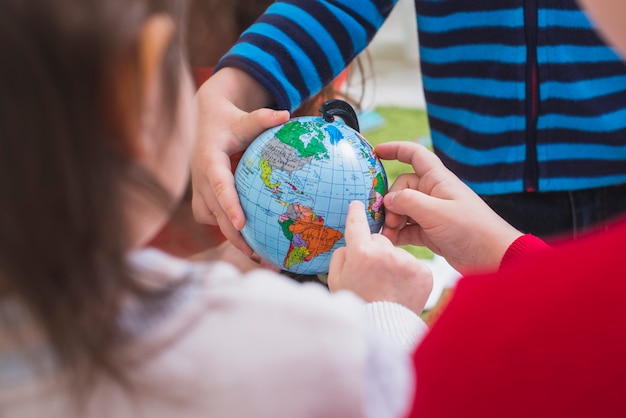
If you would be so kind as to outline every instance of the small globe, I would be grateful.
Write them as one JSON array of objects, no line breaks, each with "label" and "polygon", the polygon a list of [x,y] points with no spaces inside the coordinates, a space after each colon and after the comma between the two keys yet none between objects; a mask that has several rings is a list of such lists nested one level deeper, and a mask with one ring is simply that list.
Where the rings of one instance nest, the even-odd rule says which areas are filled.
[{"label": "small globe", "polygon": [[355,199],[364,203],[371,232],[379,232],[382,227],[384,216],[382,201],[387,189],[387,177],[381,162],[373,151],[373,147],[356,131],[337,118],[328,123],[321,117],[304,116],[292,119],[286,123],[266,131],[253,141],[242,157],[235,171],[235,184],[247,222],[241,232],[245,240],[256,253],[283,270],[299,274],[324,274],[328,272],[331,255],[334,249],[345,246],[344,234],[348,205]]}]

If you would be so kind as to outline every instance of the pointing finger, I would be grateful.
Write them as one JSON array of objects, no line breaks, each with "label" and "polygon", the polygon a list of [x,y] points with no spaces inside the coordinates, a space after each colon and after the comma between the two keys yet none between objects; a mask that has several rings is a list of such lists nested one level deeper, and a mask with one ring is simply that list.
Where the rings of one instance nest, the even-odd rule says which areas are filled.
[{"label": "pointing finger", "polygon": [[359,201],[352,201],[349,206],[345,231],[345,240],[347,245],[353,245],[371,240],[371,234],[367,220],[364,204]]}]

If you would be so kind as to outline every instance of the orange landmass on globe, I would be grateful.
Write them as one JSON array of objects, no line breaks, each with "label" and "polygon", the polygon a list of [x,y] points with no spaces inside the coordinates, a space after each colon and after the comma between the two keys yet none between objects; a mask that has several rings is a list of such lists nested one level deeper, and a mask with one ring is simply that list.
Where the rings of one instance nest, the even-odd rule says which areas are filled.
[{"label": "orange landmass on globe", "polygon": [[330,251],[337,241],[342,238],[342,233],[329,227],[325,226],[323,218],[316,215],[311,208],[301,205],[297,205],[299,215],[289,227],[290,232],[293,234],[289,250],[285,258],[285,267],[289,268],[293,265],[308,261],[318,256],[322,253]]}]

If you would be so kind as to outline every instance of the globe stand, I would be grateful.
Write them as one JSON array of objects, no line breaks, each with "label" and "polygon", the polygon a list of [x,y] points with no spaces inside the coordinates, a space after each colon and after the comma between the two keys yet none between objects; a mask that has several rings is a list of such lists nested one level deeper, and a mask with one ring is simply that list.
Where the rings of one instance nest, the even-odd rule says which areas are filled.
[{"label": "globe stand", "polygon": [[332,99],[324,102],[319,110],[322,114],[322,118],[327,122],[332,123],[335,116],[339,116],[345,123],[347,125],[359,133],[360,130],[358,118],[352,106],[346,102],[338,99]]},{"label": "globe stand", "polygon": [[327,283],[323,280],[320,280],[319,275],[311,274],[301,274],[292,272],[285,270],[281,270],[280,273],[300,283],[311,282],[315,282],[320,284],[326,287],[328,287]]}]

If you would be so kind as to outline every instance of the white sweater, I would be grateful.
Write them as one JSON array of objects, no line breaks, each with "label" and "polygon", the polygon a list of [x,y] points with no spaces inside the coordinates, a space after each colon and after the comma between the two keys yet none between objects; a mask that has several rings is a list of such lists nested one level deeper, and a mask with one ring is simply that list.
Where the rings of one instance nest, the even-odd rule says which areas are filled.
[{"label": "white sweater", "polygon": [[269,271],[260,270],[244,275],[225,263],[199,264],[177,259],[155,250],[142,250],[131,256],[144,282],[156,287],[184,279],[189,280],[164,300],[148,302],[130,299],[121,321],[135,337],[122,354],[129,361],[128,372],[139,391],[133,394],[126,393],[116,384],[100,379],[90,396],[85,410],[76,412],[63,382],[64,374],[51,362],[47,345],[34,331],[26,346],[9,341],[5,334],[8,325],[27,330],[35,328],[28,318],[20,313],[19,304],[5,300],[0,305],[11,313],[12,324],[0,323],[0,417],[66,418],[71,417],[231,417],[262,418],[401,417],[411,401],[413,382],[410,350],[426,328],[416,315],[401,306],[386,302],[366,304],[348,292],[332,294],[318,284],[300,284]]}]

